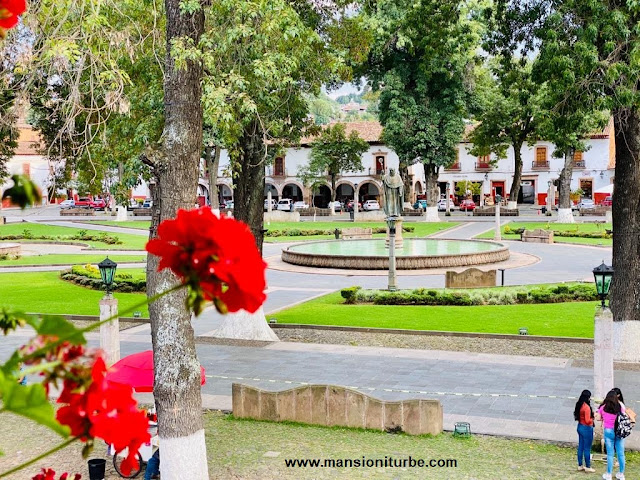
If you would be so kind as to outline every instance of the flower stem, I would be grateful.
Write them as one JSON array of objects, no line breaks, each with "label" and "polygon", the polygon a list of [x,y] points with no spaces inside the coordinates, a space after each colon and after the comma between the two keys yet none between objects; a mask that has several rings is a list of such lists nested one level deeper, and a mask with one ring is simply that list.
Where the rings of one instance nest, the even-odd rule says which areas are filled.
[{"label": "flower stem", "polygon": [[17,466],[6,472],[0,473],[0,478],[2,478],[12,474],[25,468],[54,453],[65,448],[78,439],[78,437],[72,437],[64,442],[34,458],[33,458],[22,464]]}]

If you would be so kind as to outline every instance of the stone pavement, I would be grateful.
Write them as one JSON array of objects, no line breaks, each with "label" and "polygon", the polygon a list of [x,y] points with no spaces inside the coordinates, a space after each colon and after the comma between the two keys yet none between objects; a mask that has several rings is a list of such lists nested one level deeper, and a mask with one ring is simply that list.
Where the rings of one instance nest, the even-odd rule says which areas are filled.
[{"label": "stone pavement", "polygon": [[[202,390],[204,408],[229,410],[231,406],[231,386],[234,382],[252,385],[268,390],[283,390],[305,384],[332,384],[356,388],[381,399],[393,400],[415,398],[434,398],[444,403],[445,429],[452,430],[456,421],[469,421],[473,432],[575,443],[575,423],[572,416],[576,398],[584,388],[592,389],[592,369],[575,367],[566,359],[388,348],[306,344],[284,342],[255,347],[216,345],[199,342],[197,346],[199,358],[206,371],[207,381]],[[640,371],[616,371],[616,384],[624,392],[627,405],[640,412]],[[122,356],[151,348],[149,326],[144,325],[121,332]],[[28,330],[5,338],[0,346],[0,358],[6,358],[9,352],[29,336]],[[211,321],[198,319],[193,322],[197,334],[212,328]],[[640,436],[635,434],[626,441],[629,448],[640,449]],[[98,335],[93,333],[89,335],[90,344],[97,345]],[[143,401],[150,401],[149,396],[142,396]]]}]

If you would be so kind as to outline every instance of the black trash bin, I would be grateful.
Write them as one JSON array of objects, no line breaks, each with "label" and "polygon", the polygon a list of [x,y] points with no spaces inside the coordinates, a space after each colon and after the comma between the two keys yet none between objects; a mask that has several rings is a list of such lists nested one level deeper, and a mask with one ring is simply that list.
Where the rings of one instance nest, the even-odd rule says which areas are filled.
[{"label": "black trash bin", "polygon": [[89,480],[104,480],[105,476],[106,464],[106,459],[90,459],[88,462]]}]

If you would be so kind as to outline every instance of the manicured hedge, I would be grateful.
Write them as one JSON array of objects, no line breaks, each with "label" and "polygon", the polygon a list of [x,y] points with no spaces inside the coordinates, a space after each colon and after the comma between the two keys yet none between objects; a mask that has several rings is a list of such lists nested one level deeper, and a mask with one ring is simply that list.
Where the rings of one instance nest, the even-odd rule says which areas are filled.
[{"label": "manicured hedge", "polygon": [[66,240],[93,241],[100,242],[111,245],[122,244],[123,242],[116,236],[110,235],[105,232],[100,232],[97,234],[90,234],[85,230],[80,230],[75,234],[71,236],[34,235],[30,230],[26,229],[20,234],[0,235],[0,240],[29,240],[33,239],[38,240],[50,240],[54,241],[61,240]]},{"label": "manicured hedge", "polygon": [[[104,290],[105,288],[97,268],[91,265],[84,266],[74,266],[69,270],[61,272],[60,277],[64,280],[82,286],[96,290]],[[131,274],[119,272],[115,275],[111,290],[115,292],[129,293],[136,292],[146,292],[146,279],[142,278],[134,279]]]},{"label": "manicured hedge", "polygon": [[[265,231],[265,237],[299,236],[333,235],[335,235],[335,229],[297,229],[293,228],[291,229],[284,229],[280,230],[276,229]],[[386,233],[386,227],[372,227],[372,234]],[[409,225],[403,225],[403,232],[413,232],[416,227]],[[341,232],[343,229],[337,229]]]},{"label": "manicured hedge", "polygon": [[[575,230],[573,231],[561,230],[543,229],[546,231],[553,231],[554,236],[561,237],[595,238],[597,239],[602,238],[609,239],[613,237],[613,233],[607,233],[606,231],[598,232],[582,232]],[[522,234],[526,228],[512,228],[507,225],[504,228],[504,234]]]},{"label": "manicured hedge", "polygon": [[469,291],[455,290],[438,290],[421,288],[412,290],[403,290],[392,292],[381,290],[365,290],[360,287],[351,287],[340,290],[346,304],[404,305],[451,305],[460,306],[483,305],[503,305],[524,304],[557,303],[579,301],[593,301],[598,299],[594,284],[580,284],[560,285],[556,286],[524,287],[520,289],[508,288],[481,289]]}]

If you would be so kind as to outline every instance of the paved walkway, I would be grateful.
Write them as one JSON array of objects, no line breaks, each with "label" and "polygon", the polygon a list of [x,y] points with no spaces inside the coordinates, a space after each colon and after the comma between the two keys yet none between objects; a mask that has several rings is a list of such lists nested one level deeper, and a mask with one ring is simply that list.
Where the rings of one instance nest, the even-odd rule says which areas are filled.
[{"label": "paved walkway", "polygon": [[[198,354],[208,376],[207,383],[203,388],[203,402],[206,407],[230,409],[231,383],[241,382],[272,390],[280,390],[307,383],[328,383],[358,388],[382,399],[421,398],[437,398],[443,402],[445,414],[445,427],[452,430],[454,421],[469,421],[473,432],[511,435],[560,441],[576,441],[572,413],[576,398],[583,388],[592,388],[592,371],[573,366],[571,360],[420,350],[285,343],[276,343],[261,347],[215,345],[199,342]],[[537,255],[541,260],[535,264],[506,271],[505,284],[536,283],[590,278],[592,268],[604,259],[610,262],[611,249],[567,245],[536,245],[506,242],[514,252]],[[347,286],[360,285],[366,288],[385,288],[387,279],[383,276],[325,275],[320,270],[311,274],[268,270],[269,295],[265,308],[267,314],[301,301]],[[121,336],[123,356],[150,348],[150,326],[144,325],[126,331]],[[628,404],[640,411],[640,372],[616,371],[616,383],[624,392]],[[404,288],[423,286],[443,287],[443,276],[399,276],[399,287]],[[469,238],[492,227],[489,222],[474,221],[458,229],[443,233],[442,237]],[[201,335],[216,328],[220,318],[212,309],[193,322],[196,335]],[[0,345],[0,359],[5,358],[31,334],[27,331],[4,338]],[[265,257],[277,255],[283,244],[265,244]],[[640,435],[631,435],[627,445],[640,449]],[[89,334],[90,344],[97,345],[98,334]]]}]

